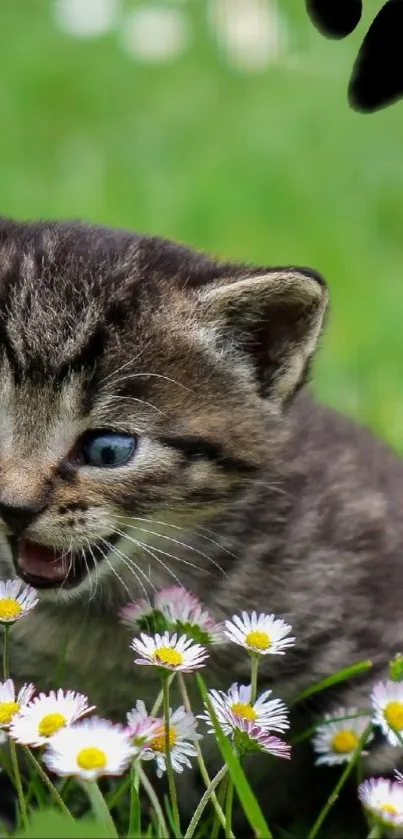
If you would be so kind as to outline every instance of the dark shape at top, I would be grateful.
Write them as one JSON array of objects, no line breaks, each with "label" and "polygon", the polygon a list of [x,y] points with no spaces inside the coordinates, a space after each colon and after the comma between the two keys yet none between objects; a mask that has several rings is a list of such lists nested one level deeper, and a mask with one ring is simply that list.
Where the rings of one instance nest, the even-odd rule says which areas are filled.
[{"label": "dark shape at top", "polygon": [[352,33],[358,24],[360,20],[362,12],[362,4],[361,0],[306,0],[306,5],[308,13],[313,23],[321,33],[330,38],[340,39],[345,37]]},{"label": "dark shape at top", "polygon": [[403,97],[403,0],[388,0],[376,17],[369,29],[365,37],[354,66],[349,86],[348,97],[350,106],[359,112],[370,113],[385,107]]}]

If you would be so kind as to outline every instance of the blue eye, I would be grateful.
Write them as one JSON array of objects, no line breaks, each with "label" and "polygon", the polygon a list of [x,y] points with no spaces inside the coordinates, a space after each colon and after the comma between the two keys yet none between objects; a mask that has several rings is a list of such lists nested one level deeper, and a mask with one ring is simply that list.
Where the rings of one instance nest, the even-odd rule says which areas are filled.
[{"label": "blue eye", "polygon": [[83,444],[83,452],[85,464],[98,467],[118,467],[128,462],[131,458],[136,448],[136,439],[129,435],[122,434],[111,432],[100,432],[91,434]]}]

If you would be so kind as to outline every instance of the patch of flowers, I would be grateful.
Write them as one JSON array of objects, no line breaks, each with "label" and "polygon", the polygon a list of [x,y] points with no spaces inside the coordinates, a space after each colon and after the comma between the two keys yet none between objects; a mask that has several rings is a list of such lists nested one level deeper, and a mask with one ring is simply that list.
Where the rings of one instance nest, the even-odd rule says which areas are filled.
[{"label": "patch of flowers", "polygon": [[[230,749],[243,779],[242,761],[245,755],[260,753],[262,759],[292,759],[291,745],[286,739],[290,726],[288,706],[268,688],[258,692],[259,666],[265,656],[284,656],[296,642],[289,624],[271,613],[241,612],[218,624],[195,596],[176,585],[156,593],[150,603],[145,600],[125,605],[118,617],[135,635],[128,642],[133,652],[133,690],[136,684],[136,665],[152,667],[161,689],[152,709],[139,698],[119,722],[101,718],[87,696],[69,688],[38,692],[33,684],[18,685],[10,675],[10,638],[15,622],[28,619],[38,604],[37,592],[17,579],[0,582],[0,621],[4,634],[3,680],[0,684],[0,758],[10,752],[22,825],[26,822],[29,808],[28,780],[20,773],[18,751],[22,749],[61,809],[71,816],[59,788],[49,778],[47,770],[61,778],[75,778],[86,790],[94,813],[117,834],[108,805],[97,783],[102,776],[128,775],[131,815],[139,805],[141,787],[148,797],[161,835],[167,835],[166,814],[149,777],[147,767],[168,781],[170,819],[176,834],[191,839],[209,801],[228,836],[233,836],[231,824],[234,778],[223,744]],[[301,737],[311,736],[317,765],[346,765],[342,781],[370,750],[375,733],[391,746],[403,746],[403,658],[399,656],[390,664],[389,679],[374,684],[366,709],[336,707]],[[383,835],[382,831],[403,827],[403,776],[396,772],[394,779],[370,778],[358,785],[358,796],[372,826],[371,836]],[[226,644],[249,662],[250,680],[245,684],[235,682],[227,688],[205,686],[201,675],[218,645]],[[183,834],[174,777],[188,769],[198,762],[206,788]],[[226,761],[214,777],[210,778],[202,755],[205,738],[216,737]],[[204,710],[197,714],[192,710],[187,685],[189,679],[197,682]],[[183,701],[178,707],[171,706],[171,686],[176,679]],[[314,839],[330,808],[327,802],[309,837]],[[307,689],[313,695],[321,686]],[[215,792],[222,788],[221,801]]]}]

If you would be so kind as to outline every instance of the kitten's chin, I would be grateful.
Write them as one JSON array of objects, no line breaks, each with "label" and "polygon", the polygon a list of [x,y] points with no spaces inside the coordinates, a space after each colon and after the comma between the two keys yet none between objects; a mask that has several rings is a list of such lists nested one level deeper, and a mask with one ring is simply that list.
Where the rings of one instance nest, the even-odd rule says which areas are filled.
[{"label": "kitten's chin", "polygon": [[15,571],[22,580],[37,589],[46,589],[75,588],[80,585],[96,564],[104,558],[104,552],[95,544],[84,550],[69,551],[25,539],[9,538]]}]

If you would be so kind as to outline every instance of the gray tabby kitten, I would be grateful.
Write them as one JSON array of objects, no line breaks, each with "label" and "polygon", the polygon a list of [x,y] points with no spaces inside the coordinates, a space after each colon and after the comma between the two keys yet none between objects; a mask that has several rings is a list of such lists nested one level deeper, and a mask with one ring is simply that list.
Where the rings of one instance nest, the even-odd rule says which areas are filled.
[{"label": "gray tabby kitten", "polygon": [[[63,650],[63,685],[86,692],[102,714],[123,717],[136,698],[156,697],[156,687],[149,668],[134,667],[129,632],[117,622],[117,611],[124,603],[177,580],[200,597],[218,620],[244,609],[273,612],[291,623],[298,643],[284,656],[268,656],[262,662],[261,679],[287,701],[310,683],[369,656],[375,662],[372,672],[315,699],[296,712],[299,728],[338,704],[367,707],[370,684],[385,673],[388,659],[402,647],[403,465],[382,443],[333,411],[315,404],[303,388],[321,330],[327,302],[326,284],[316,272],[301,267],[257,268],[218,263],[185,247],[156,238],[75,223],[19,223],[0,219],[0,510],[3,545],[0,577],[17,575],[40,590],[40,607],[13,629],[12,670],[17,681],[31,680],[40,688],[54,687],[60,658]],[[302,786],[297,762],[314,761],[297,750],[294,761],[274,763],[279,789],[263,798],[278,816],[298,790],[310,815],[309,788]],[[210,686],[228,687],[236,678],[248,682],[248,659],[241,649],[224,646],[214,654],[208,676]],[[396,750],[382,746],[374,751],[370,768],[385,771],[396,764]],[[270,761],[261,758],[260,771],[267,774]]]}]

